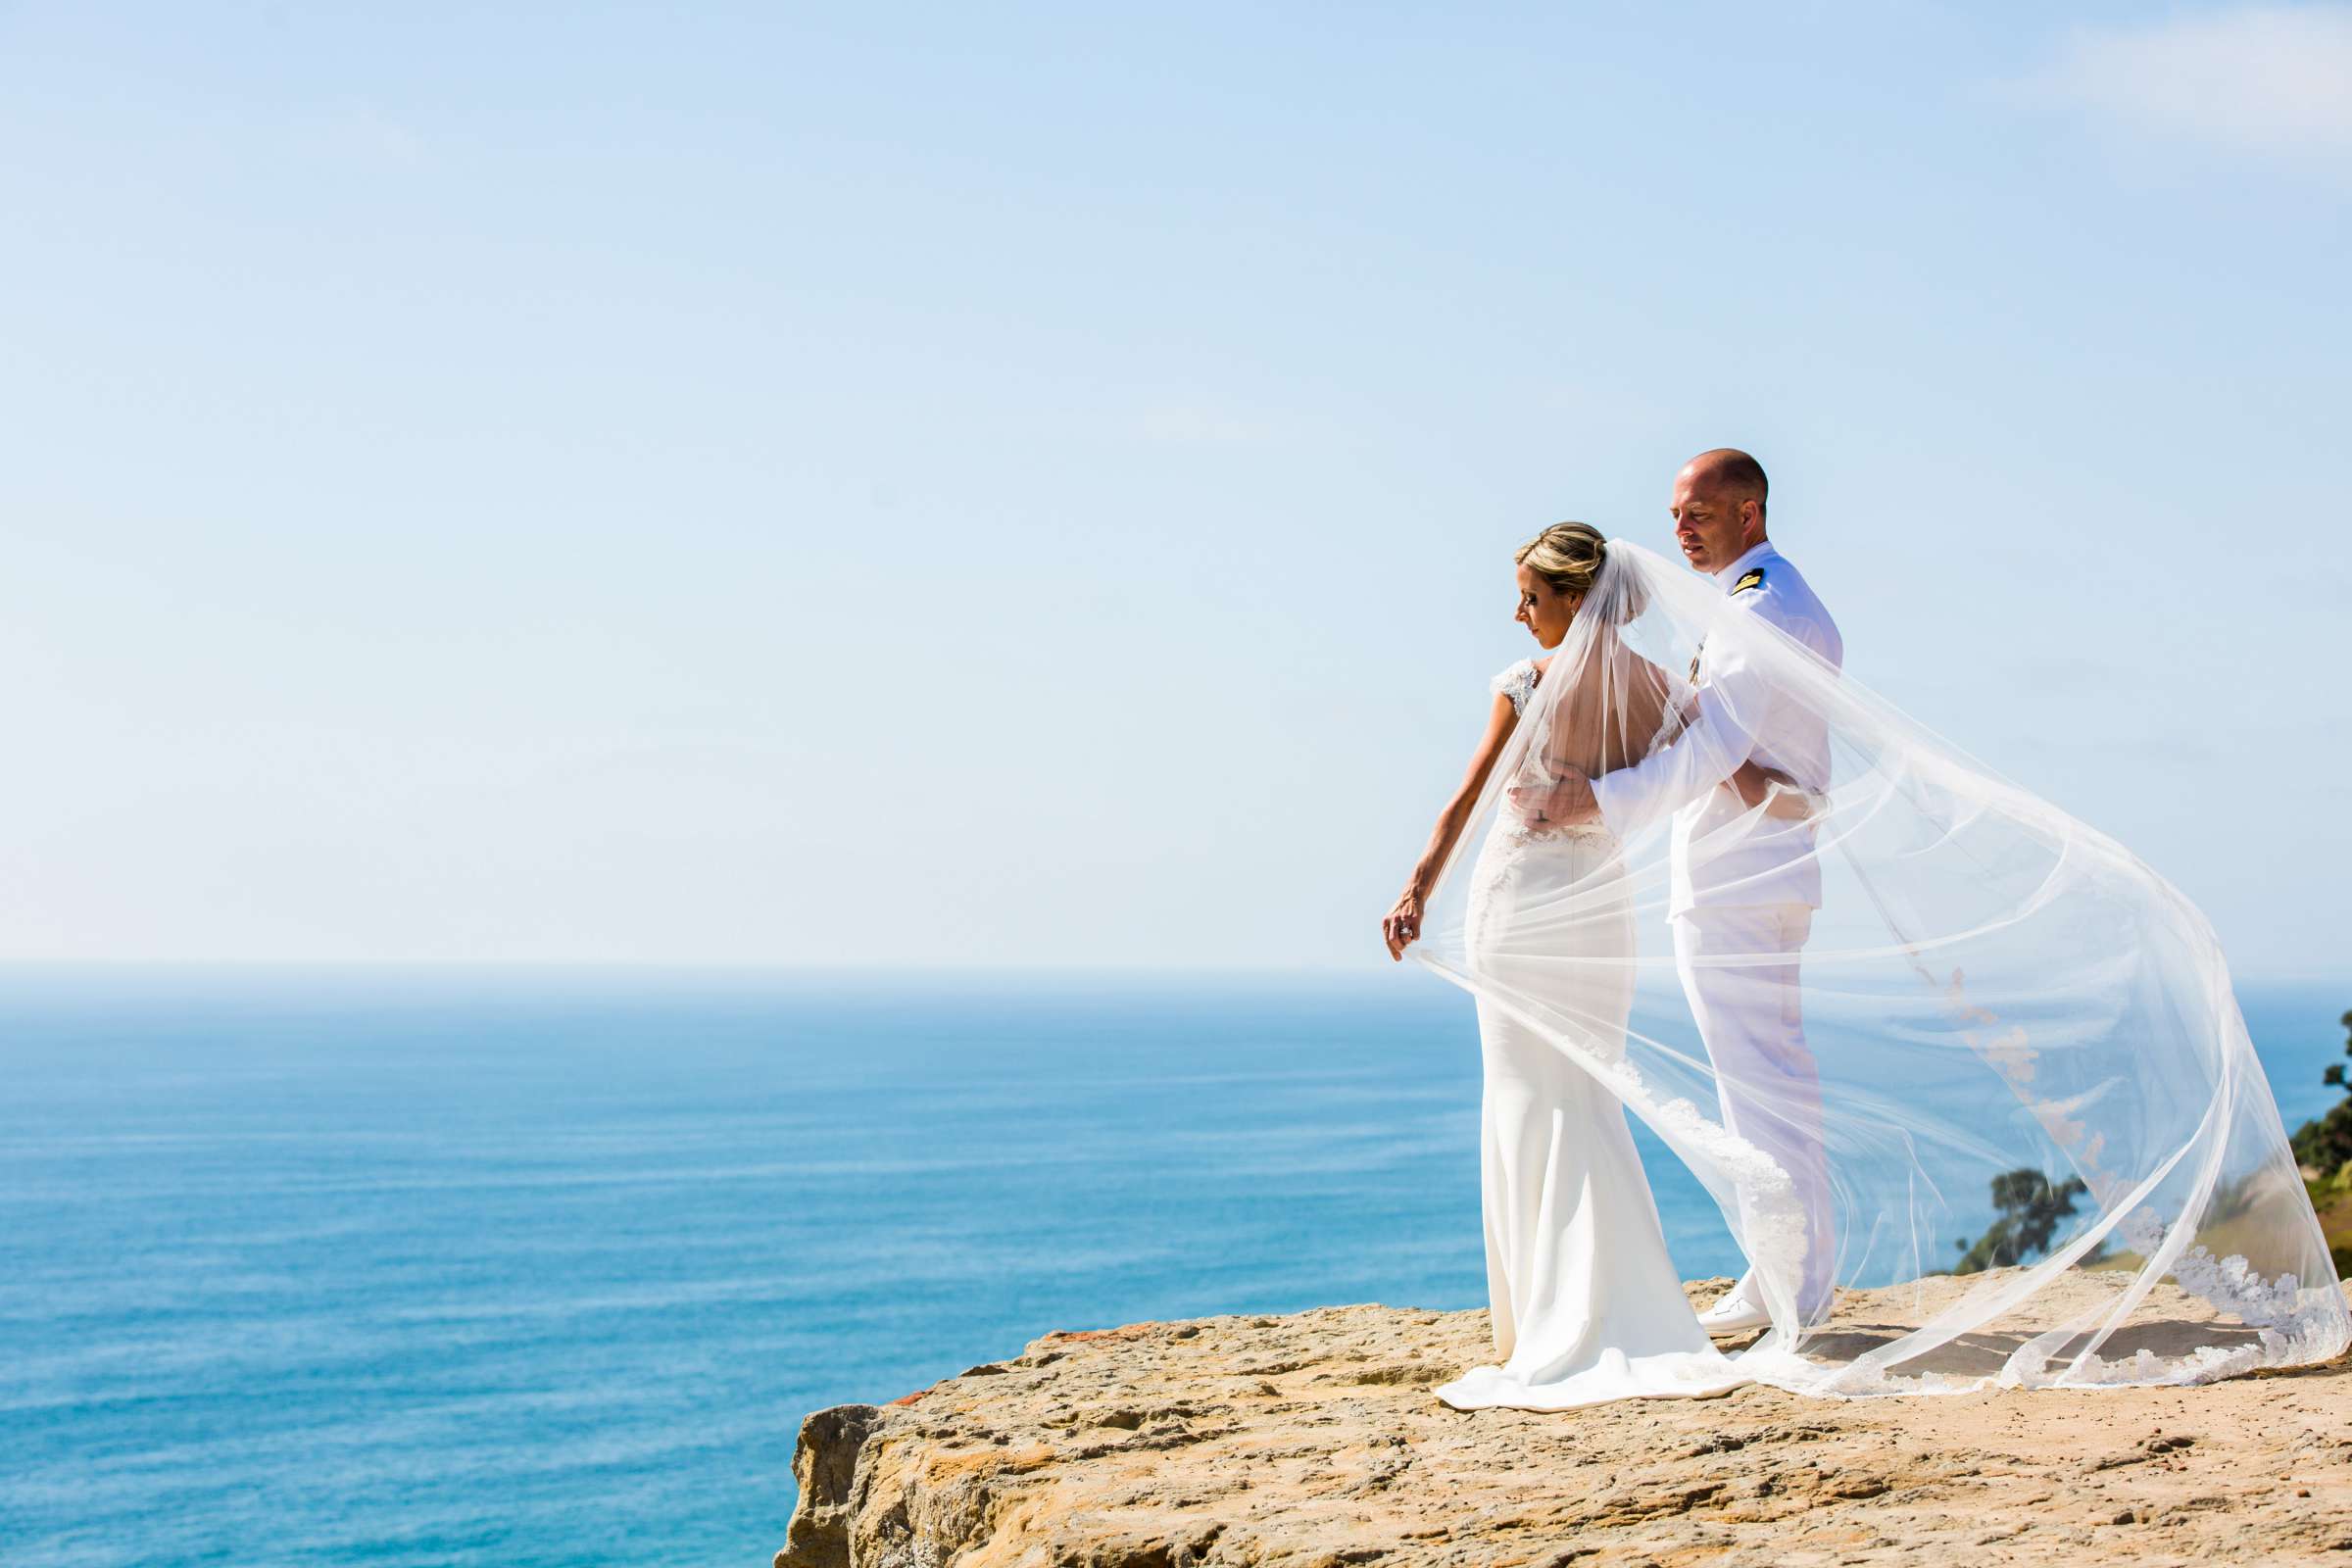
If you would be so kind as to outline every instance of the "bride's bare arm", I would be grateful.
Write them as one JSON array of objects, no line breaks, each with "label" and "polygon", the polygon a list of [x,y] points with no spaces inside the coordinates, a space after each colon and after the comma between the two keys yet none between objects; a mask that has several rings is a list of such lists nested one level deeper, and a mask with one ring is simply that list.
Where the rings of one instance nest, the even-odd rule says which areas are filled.
[{"label": "bride's bare arm", "polygon": [[1393,959],[1400,959],[1405,947],[1420,936],[1423,906],[1439,873],[1466,826],[1500,751],[1516,727],[1518,715],[1508,696],[1498,693],[1494,699],[1487,728],[1474,752],[1465,778],[1445,807],[1404,890],[1383,921],[1383,938]]}]

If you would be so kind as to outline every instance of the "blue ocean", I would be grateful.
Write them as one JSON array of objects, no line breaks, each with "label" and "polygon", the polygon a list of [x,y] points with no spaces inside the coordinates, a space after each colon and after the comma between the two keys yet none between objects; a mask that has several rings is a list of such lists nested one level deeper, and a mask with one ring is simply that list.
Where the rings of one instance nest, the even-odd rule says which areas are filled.
[{"label": "blue ocean", "polygon": [[[1468,999],[1415,969],[1341,979],[625,975],[583,972],[314,975],[163,972],[18,976],[1,992],[0,1561],[49,1568],[189,1564],[762,1565],[784,1538],[798,1421],[827,1403],[894,1398],[1058,1328],[1368,1300],[1452,1309],[1484,1304],[1477,1159],[1479,1054]],[[2239,996],[2289,1126],[2332,1102],[2320,1072],[2340,1053],[2347,985],[2243,987]],[[1645,1145],[1676,1257],[1687,1275],[1735,1271],[1739,1259],[1711,1205],[1668,1156]]]}]

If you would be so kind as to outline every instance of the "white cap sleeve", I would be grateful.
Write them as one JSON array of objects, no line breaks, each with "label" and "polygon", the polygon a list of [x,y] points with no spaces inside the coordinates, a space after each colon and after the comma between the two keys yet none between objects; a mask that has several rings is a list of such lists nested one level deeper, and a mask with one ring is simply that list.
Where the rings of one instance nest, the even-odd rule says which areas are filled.
[{"label": "white cap sleeve", "polygon": [[1538,684],[1533,659],[1523,659],[1495,674],[1490,681],[1490,691],[1508,696],[1515,711],[1523,711],[1527,700]]}]

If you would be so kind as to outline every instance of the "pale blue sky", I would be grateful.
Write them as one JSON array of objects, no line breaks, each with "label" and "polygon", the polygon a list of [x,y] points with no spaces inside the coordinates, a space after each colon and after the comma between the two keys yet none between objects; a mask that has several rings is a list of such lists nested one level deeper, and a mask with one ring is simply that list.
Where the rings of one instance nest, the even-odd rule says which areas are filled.
[{"label": "pale blue sky", "polygon": [[0,958],[1380,964],[1375,929],[1481,723],[1489,675],[1528,647],[1510,619],[1509,548],[1569,515],[1662,546],[1671,470],[1703,446],[1747,445],[1772,469],[1774,533],[1840,618],[1853,673],[2002,770],[2122,838],[2204,905],[2241,974],[2345,973],[2352,894],[2344,541],[2352,9],[2132,6],[443,8],[0,5],[1,632],[15,734],[0,845]]}]

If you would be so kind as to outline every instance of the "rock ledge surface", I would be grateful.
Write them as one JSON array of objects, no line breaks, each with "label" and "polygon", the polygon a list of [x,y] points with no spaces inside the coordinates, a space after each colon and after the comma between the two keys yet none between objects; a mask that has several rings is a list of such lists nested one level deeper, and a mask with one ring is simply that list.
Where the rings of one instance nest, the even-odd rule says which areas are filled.
[{"label": "rock ledge surface", "polygon": [[[801,1498],[775,1568],[1206,1568],[1210,1565],[1573,1565],[2352,1562],[2352,1360],[2190,1389],[1995,1393],[1919,1399],[1824,1400],[1750,1387],[1714,1399],[1626,1401],[1565,1413],[1450,1410],[1429,1391],[1490,1355],[1487,1315],[1352,1304],[1279,1316],[1235,1314],[1043,1336],[1010,1360],[982,1365],[884,1405],[837,1405],[807,1417],[794,1462]],[[1690,1287],[1702,1305],[1730,1283],[1718,1279]]]}]

